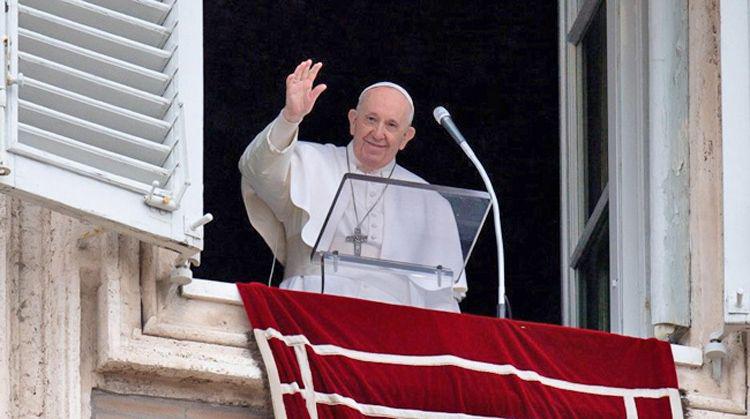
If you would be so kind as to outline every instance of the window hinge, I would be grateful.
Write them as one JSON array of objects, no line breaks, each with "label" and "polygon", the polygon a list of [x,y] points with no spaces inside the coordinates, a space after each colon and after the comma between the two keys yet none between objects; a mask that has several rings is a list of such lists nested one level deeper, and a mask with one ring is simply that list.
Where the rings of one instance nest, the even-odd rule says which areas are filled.
[{"label": "window hinge", "polygon": [[2,35],[2,41],[4,50],[5,62],[5,86],[19,85],[19,87],[23,86],[24,82],[24,74],[19,72],[15,75],[13,75],[11,69],[11,43],[10,38],[6,35]]},{"label": "window hinge", "polygon": [[6,176],[10,175],[11,171],[10,167],[6,166],[1,160],[0,162],[0,176]]},{"label": "window hinge", "polygon": [[189,181],[184,182],[181,186],[176,195],[172,195],[156,192],[159,185],[159,181],[153,181],[149,194],[144,196],[144,202],[148,205],[163,210],[172,212],[178,210],[182,199],[187,189],[190,185]]}]

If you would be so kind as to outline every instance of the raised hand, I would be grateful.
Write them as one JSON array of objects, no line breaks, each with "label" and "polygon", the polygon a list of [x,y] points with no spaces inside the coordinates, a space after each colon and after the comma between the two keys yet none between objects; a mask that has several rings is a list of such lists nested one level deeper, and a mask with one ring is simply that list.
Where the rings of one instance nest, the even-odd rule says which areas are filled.
[{"label": "raised hand", "polygon": [[313,83],[322,66],[321,61],[312,66],[312,60],[309,59],[300,63],[296,68],[293,73],[287,76],[286,81],[286,95],[285,106],[282,113],[284,118],[289,122],[298,123],[313,109],[316,101],[320,95],[327,87],[325,84],[319,84],[313,88]]}]

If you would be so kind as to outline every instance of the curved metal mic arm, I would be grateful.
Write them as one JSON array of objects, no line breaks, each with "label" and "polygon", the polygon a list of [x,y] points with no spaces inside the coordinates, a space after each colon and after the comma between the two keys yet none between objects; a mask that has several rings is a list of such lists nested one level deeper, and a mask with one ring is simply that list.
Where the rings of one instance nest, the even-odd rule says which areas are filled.
[{"label": "curved metal mic arm", "polygon": [[498,267],[498,295],[497,318],[506,318],[506,306],[504,262],[504,251],[498,201],[492,184],[484,168],[467,142],[463,142],[459,145],[475,166],[484,182],[490,196],[493,210],[493,219],[496,239]]},{"label": "curved metal mic arm", "polygon": [[453,122],[448,111],[443,106],[438,106],[433,110],[433,115],[437,123],[444,127],[466,154],[477,169],[490,195],[493,212],[493,218],[496,235],[497,256],[498,264],[498,293],[497,318],[506,318],[506,301],[505,284],[504,261],[504,252],[498,202],[493,186],[483,166],[474,153],[470,146]]}]

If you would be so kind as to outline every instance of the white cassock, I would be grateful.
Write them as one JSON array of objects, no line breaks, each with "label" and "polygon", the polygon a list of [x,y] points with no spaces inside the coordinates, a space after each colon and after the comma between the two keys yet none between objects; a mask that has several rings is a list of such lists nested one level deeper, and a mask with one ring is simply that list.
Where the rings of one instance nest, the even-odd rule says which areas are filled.
[{"label": "white cassock", "polygon": [[[297,125],[286,121],[280,115],[257,136],[242,154],[239,165],[242,176],[242,193],[250,221],[285,267],[285,278],[279,287],[316,292],[321,290],[320,263],[317,258],[311,261],[310,256],[342,178],[348,172],[361,174],[351,146],[342,147],[297,141]],[[362,244],[362,256],[391,260],[406,261],[431,266],[441,265],[452,270],[455,276],[463,269],[463,259],[457,226],[449,202],[434,192],[407,194],[404,188],[391,187],[383,193],[383,185],[355,181],[352,193],[341,193],[338,207],[347,210],[339,214],[332,214],[332,220],[337,222],[337,230],[319,249],[353,247],[345,239],[359,222],[364,234],[368,236],[367,242]],[[459,312],[457,300],[463,298],[467,289],[465,275],[461,274],[458,281],[412,280],[386,275],[376,275],[365,278],[344,277],[326,272],[325,293],[427,308]],[[387,177],[393,169],[392,178],[414,182],[426,183],[423,179],[392,162],[384,168],[366,175]],[[354,204],[358,206],[358,219],[352,209]]]}]

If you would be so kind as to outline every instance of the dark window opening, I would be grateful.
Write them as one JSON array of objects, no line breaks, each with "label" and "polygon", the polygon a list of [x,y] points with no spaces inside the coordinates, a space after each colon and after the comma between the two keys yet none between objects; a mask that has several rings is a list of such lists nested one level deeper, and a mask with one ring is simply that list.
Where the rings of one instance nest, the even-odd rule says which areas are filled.
[{"label": "dark window opening", "polygon": [[[516,2],[398,2],[375,4],[371,2],[241,1],[219,0],[204,3],[205,117],[204,168],[204,207],[216,217],[207,227],[201,267],[195,270],[195,277],[225,281],[268,281],[272,253],[248,222],[240,194],[237,161],[250,140],[274,118],[283,106],[284,78],[301,59],[310,58],[325,62],[319,79],[329,87],[301,126],[300,138],[343,145],[350,140],[345,112],[355,106],[360,89],[371,83],[387,79],[404,85],[414,97],[416,138],[398,157],[399,163],[433,183],[472,189],[483,189],[481,178],[461,151],[434,122],[431,113],[436,105],[446,105],[490,174],[500,200],[506,255],[506,286],[515,318],[554,323],[560,323],[558,68],[557,3],[544,0]],[[461,305],[464,312],[494,316],[497,292],[496,254],[492,224],[488,219],[467,269],[470,290]],[[283,269],[277,265],[274,286],[280,282]]]},{"label": "dark window opening", "polygon": [[587,216],[591,215],[608,180],[608,123],[607,102],[606,11],[606,4],[601,4],[582,42],[583,58],[583,74],[585,102],[585,136],[586,146],[584,150],[586,154],[585,179],[586,185],[586,200]]},{"label": "dark window opening", "polygon": [[580,270],[579,303],[579,326],[585,328],[606,331],[610,331],[610,321],[609,252],[609,231],[606,221],[604,227],[594,236],[589,253],[582,262]]},{"label": "dark window opening", "polygon": [[[585,174],[584,179],[585,223],[588,228],[595,227],[594,234],[580,238],[585,257],[579,269],[578,293],[579,323],[580,327],[610,331],[610,274],[608,212],[608,178],[608,142],[607,45],[606,2],[601,2],[582,41],[583,62],[584,106]],[[597,204],[604,210],[596,212]]]}]

